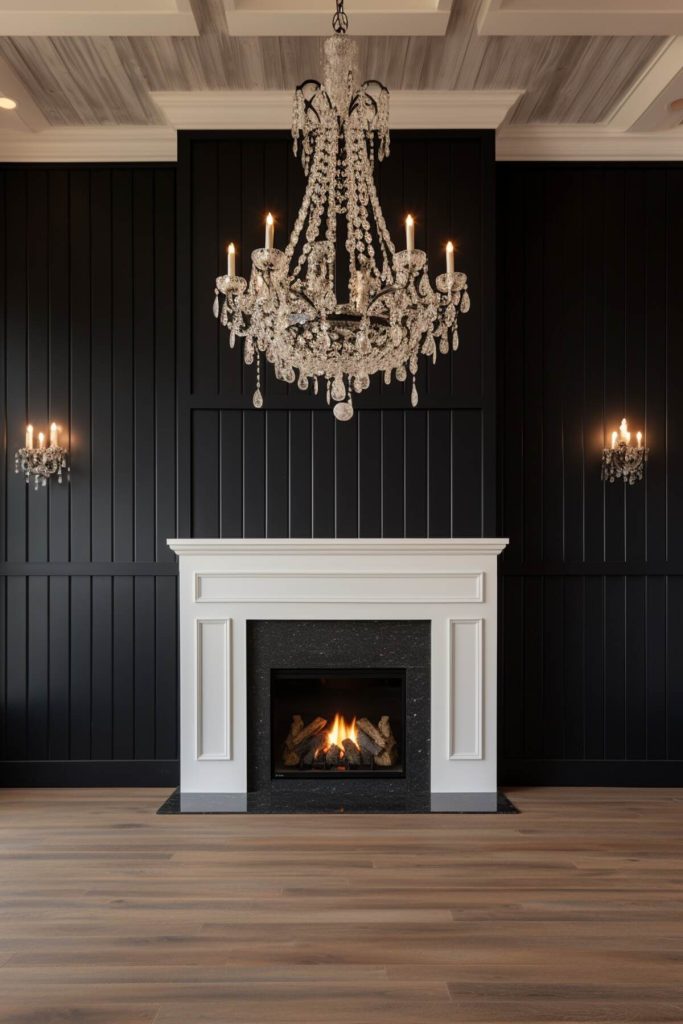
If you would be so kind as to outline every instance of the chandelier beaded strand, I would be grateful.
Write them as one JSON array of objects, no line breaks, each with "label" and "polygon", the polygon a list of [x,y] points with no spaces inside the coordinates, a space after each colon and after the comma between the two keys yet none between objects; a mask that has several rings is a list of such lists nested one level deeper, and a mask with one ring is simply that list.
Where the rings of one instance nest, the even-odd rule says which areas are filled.
[{"label": "chandelier beaded strand", "polygon": [[[229,246],[227,273],[216,279],[214,314],[229,332],[230,347],[241,337],[245,365],[257,364],[253,406],[262,408],[260,355],[273,366],[276,378],[318,394],[320,378],[337,420],[346,421],[354,415],[353,397],[369,388],[371,375],[381,373],[386,384],[412,378],[411,405],[418,405],[416,377],[420,353],[433,360],[458,348],[458,316],[471,308],[466,274],[454,271],[455,251],[450,241],[446,250],[446,271],[430,284],[426,252],[414,247],[415,224],[410,214],[406,220],[406,249],[397,252],[389,234],[374,181],[374,163],[389,156],[389,91],[379,82],[371,79],[359,84],[357,43],[345,35],[349,23],[341,0],[337,0],[333,24],[336,33],[323,43],[324,84],[309,78],[295,90],[292,120],[293,149],[301,158],[307,181],[303,200],[284,252],[274,247],[274,219],[268,213],[264,247],[254,250],[249,281],[235,273],[235,246]],[[348,302],[338,302],[335,280],[339,223],[343,217],[346,228],[339,233],[348,257]]]}]

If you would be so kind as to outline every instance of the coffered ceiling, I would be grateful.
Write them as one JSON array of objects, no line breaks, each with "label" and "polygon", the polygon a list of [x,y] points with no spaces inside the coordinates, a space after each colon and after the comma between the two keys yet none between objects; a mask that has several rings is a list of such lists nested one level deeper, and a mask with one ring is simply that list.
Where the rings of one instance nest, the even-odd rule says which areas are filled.
[{"label": "coffered ceiling", "polygon": [[[363,69],[391,87],[395,126],[497,127],[500,158],[683,158],[683,71],[683,0],[345,0],[351,32],[359,36]],[[291,91],[299,81],[319,71],[320,39],[335,9],[332,0],[0,0],[0,93],[17,101],[16,110],[0,112],[0,159],[174,159],[177,127],[288,126]]]}]

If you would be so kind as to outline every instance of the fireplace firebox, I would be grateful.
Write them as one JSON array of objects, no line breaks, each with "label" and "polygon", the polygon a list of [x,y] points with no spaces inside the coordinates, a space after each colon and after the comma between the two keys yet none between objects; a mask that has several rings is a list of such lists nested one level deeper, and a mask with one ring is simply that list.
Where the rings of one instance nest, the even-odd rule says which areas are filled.
[{"label": "fireplace firebox", "polygon": [[402,778],[405,774],[405,669],[335,669],[271,670],[271,769],[273,778],[323,779],[385,777]]}]

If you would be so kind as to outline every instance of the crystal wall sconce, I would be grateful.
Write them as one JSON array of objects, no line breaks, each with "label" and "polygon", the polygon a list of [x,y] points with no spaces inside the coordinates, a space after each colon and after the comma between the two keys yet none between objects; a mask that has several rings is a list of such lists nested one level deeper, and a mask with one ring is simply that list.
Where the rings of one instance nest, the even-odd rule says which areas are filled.
[{"label": "crystal wall sconce", "polygon": [[23,472],[27,485],[33,478],[35,490],[41,485],[46,486],[48,478],[56,474],[58,483],[62,484],[62,472],[67,470],[66,456],[68,451],[58,444],[59,427],[53,422],[50,427],[49,443],[46,447],[44,433],[40,432],[38,436],[38,445],[34,448],[34,428],[30,423],[26,429],[25,446],[17,450],[15,454],[15,473]]},{"label": "crystal wall sconce", "polygon": [[602,457],[602,481],[613,482],[621,477],[625,483],[632,485],[643,478],[644,465],[647,461],[649,453],[649,448],[643,446],[643,434],[639,431],[636,435],[637,446],[631,445],[631,433],[628,429],[627,421],[625,417],[621,422],[619,431],[613,431],[611,437],[611,447],[604,449]]}]

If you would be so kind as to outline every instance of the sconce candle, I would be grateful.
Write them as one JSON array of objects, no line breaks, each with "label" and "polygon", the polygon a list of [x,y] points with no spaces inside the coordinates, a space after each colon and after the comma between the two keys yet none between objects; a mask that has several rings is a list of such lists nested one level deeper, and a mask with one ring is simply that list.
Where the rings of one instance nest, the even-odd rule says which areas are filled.
[{"label": "sconce candle", "polygon": [[271,213],[269,212],[266,217],[265,246],[266,249],[272,249],[274,245],[274,219]]},{"label": "sconce candle", "polygon": [[54,421],[50,426],[49,439],[49,447],[45,445],[45,432],[38,432],[38,445],[34,448],[34,430],[31,424],[27,425],[25,437],[25,446],[17,450],[15,454],[15,473],[23,472],[27,485],[32,477],[36,490],[40,484],[46,486],[48,478],[53,475],[57,475],[57,480],[61,485],[63,469],[67,471],[66,450],[58,444],[58,437],[59,427]]},{"label": "sconce candle", "polygon": [[231,278],[235,276],[235,247],[233,243],[230,243],[227,248],[227,276]]},{"label": "sconce candle", "polygon": [[611,435],[611,447],[603,449],[602,462],[602,481],[613,482],[621,477],[625,483],[633,484],[643,477],[644,465],[648,458],[649,449],[642,444],[643,435],[639,430],[636,435],[637,446],[631,446],[631,436],[626,418],[622,418],[619,431],[613,431]]}]

